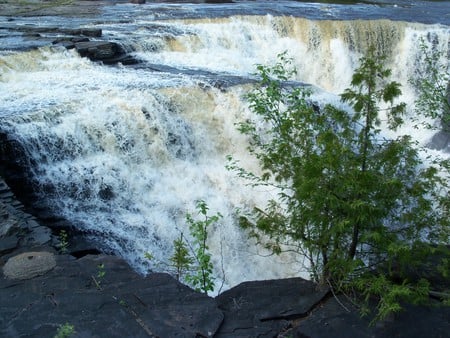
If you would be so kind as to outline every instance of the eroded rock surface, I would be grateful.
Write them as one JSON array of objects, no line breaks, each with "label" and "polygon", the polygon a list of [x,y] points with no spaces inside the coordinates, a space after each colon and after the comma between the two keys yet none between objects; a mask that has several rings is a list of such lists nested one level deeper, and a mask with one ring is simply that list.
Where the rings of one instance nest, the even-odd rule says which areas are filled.
[{"label": "eroded rock surface", "polygon": [[385,338],[389,337],[404,338],[417,338],[424,337],[443,338],[447,337],[450,330],[450,307],[442,307],[406,306],[404,311],[391,316],[387,319],[370,326],[371,317],[365,317],[361,318],[357,309],[345,297],[341,296],[337,299],[332,297],[312,312],[310,316],[299,322],[297,326],[285,333],[282,337],[301,338],[320,338],[324,337],[343,338],[353,337],[358,338]]},{"label": "eroded rock surface", "polygon": [[219,308],[225,312],[225,320],[217,337],[274,337],[280,332],[288,328],[291,320],[305,317],[328,293],[328,289],[318,288],[316,284],[301,278],[290,278],[290,279],[247,282],[241,284],[223,293],[217,297]]},{"label": "eroded rock surface", "polygon": [[67,255],[59,255],[54,269],[43,275],[27,280],[20,281],[4,278],[0,279],[0,337],[26,336],[31,337],[53,337],[59,325],[69,323],[74,326],[78,337],[207,337],[215,334],[223,319],[223,314],[218,308],[214,299],[194,291],[178,282],[172,276],[157,273],[144,277],[137,274],[122,260],[116,257],[103,255],[87,256],[77,260]]}]

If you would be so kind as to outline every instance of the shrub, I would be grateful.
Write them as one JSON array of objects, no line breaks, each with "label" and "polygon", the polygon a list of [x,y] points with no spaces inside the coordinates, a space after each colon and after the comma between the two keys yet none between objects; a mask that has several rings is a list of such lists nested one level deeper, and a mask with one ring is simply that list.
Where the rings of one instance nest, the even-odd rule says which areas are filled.
[{"label": "shrub", "polygon": [[449,239],[448,209],[449,205],[448,169],[440,161],[425,167],[409,135],[390,139],[383,138],[380,127],[382,121],[381,106],[386,106],[387,128],[394,130],[403,123],[404,103],[394,103],[401,92],[398,82],[389,82],[390,71],[382,66],[383,58],[374,58],[373,50],[365,57],[361,58],[359,67],[353,75],[351,85],[341,96],[342,100],[350,104],[354,112],[349,113],[330,105],[317,109],[310,101],[310,90],[284,83],[295,71],[285,53],[280,55],[278,63],[270,67],[257,65],[261,83],[246,97],[255,118],[239,124],[239,130],[249,138],[249,153],[259,160],[262,173],[256,174],[241,167],[238,161],[230,157],[228,167],[254,186],[265,186],[279,190],[277,198],[241,217],[241,225],[262,244],[276,253],[292,249],[307,258],[312,279],[320,283],[326,283],[340,291],[356,291],[363,294],[367,300],[374,296],[378,299],[378,319],[400,310],[400,301],[418,301],[427,299],[429,285],[426,278],[414,281],[394,270],[395,263],[401,260],[403,264],[410,264],[415,246],[424,240],[434,245],[429,247],[445,247]]}]

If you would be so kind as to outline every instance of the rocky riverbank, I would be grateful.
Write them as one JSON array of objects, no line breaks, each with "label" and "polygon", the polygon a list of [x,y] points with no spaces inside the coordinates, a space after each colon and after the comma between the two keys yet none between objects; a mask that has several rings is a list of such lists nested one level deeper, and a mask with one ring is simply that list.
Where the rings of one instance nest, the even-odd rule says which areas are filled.
[{"label": "rocky riverbank", "polygon": [[192,0],[188,1],[182,0],[169,1],[165,0],[85,0],[27,0],[23,1],[9,0],[0,0],[0,15],[9,16],[46,16],[50,15],[69,16],[76,15],[77,17],[90,16],[96,15],[101,8],[106,4],[117,3],[132,3],[137,5],[147,3],[205,3],[227,3],[234,2],[231,0]]},{"label": "rocky riverbank", "polygon": [[138,274],[122,259],[108,255],[70,249],[64,239],[53,235],[51,229],[41,225],[34,217],[26,213],[4,181],[0,179],[0,266],[2,270],[0,281],[0,337],[54,337],[59,327],[68,324],[75,328],[74,337],[301,337],[321,338],[326,337],[447,337],[450,327],[450,307],[407,307],[405,311],[375,326],[369,327],[369,318],[359,318],[357,309],[344,297],[334,298],[328,290],[300,278],[247,282],[241,284],[213,298],[192,290],[168,274],[152,273],[145,277]]},{"label": "rocky riverbank", "polygon": [[58,15],[72,15],[76,12],[78,16],[88,16],[95,15],[104,3],[109,3],[112,1],[92,0],[94,1],[72,0],[29,0],[25,1],[3,0],[0,3],[0,13],[4,16],[35,16]]}]

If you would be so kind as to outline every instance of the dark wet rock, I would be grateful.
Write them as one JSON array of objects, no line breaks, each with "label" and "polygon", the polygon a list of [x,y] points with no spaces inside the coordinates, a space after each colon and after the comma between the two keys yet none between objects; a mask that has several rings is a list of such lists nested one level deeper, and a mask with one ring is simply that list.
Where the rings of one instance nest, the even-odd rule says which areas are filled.
[{"label": "dark wet rock", "polygon": [[138,62],[133,58],[126,54],[123,48],[118,44],[114,42],[104,41],[87,41],[85,42],[75,42],[74,47],[79,54],[83,57],[87,57],[93,61],[101,61],[106,64],[112,64],[116,63],[129,64]]},{"label": "dark wet rock", "polygon": [[129,0],[130,3],[135,4],[145,4],[146,2],[146,0]]},{"label": "dark wet rock", "polygon": [[450,133],[445,131],[439,131],[433,136],[429,146],[432,149],[441,150],[446,152],[450,152]]},{"label": "dark wet rock", "polygon": [[[94,244],[64,222],[56,221],[51,243],[47,242],[50,229],[43,226],[34,218],[13,206],[15,196],[9,192],[5,183],[0,181],[0,188],[5,199],[0,205],[0,222],[15,220],[13,225],[0,239],[0,264],[2,273],[0,282],[0,337],[53,337],[59,326],[68,323],[75,327],[77,337],[240,337],[338,337],[406,337],[410,338],[435,337],[447,337],[449,329],[450,308],[419,307],[406,306],[406,310],[374,326],[369,326],[370,318],[360,318],[358,311],[342,296],[339,301],[329,295],[328,289],[320,289],[313,283],[300,278],[250,282],[243,283],[223,293],[214,299],[194,291],[178,282],[169,275],[157,273],[144,277],[138,274],[123,260],[117,257],[100,254]],[[438,252],[436,256],[423,266],[408,270],[412,278],[423,272],[429,275],[428,266],[442,259]],[[58,234],[63,228],[69,234],[66,251],[59,248]],[[432,285],[434,289],[441,284],[446,281],[437,281]],[[55,255],[56,250],[69,254]],[[448,290],[448,280],[442,290]]]},{"label": "dark wet rock", "polygon": [[9,188],[7,184],[0,177],[0,256],[8,254],[17,249],[25,250],[38,247],[47,247],[51,244],[52,236],[51,229],[42,225],[31,215],[25,212],[22,204],[17,200],[15,195]]},{"label": "dark wet rock", "polygon": [[8,235],[12,232],[19,227],[19,221],[12,212],[7,209],[10,209],[15,210],[12,208],[7,208],[4,203],[0,203],[0,238]]},{"label": "dark wet rock", "polygon": [[40,225],[37,221],[32,219],[26,221],[23,228],[26,232],[26,236],[25,234],[22,245],[27,247],[38,246],[43,246],[49,244],[51,240],[51,231],[48,227]]},{"label": "dark wet rock", "polygon": [[7,236],[9,237],[4,237],[0,238],[0,256],[10,253],[17,249],[19,244],[19,240],[17,236]]},{"label": "dark wet rock", "polygon": [[57,45],[65,47],[67,49],[71,49],[75,48],[75,43],[83,42],[87,42],[90,41],[89,38],[85,37],[61,37],[52,41],[53,46],[54,45]]},{"label": "dark wet rock", "polygon": [[85,56],[95,61],[110,59],[118,56],[123,54],[124,52],[120,45],[116,44],[118,43],[103,41],[89,41],[83,42],[75,43],[75,48],[80,55],[84,57]]},{"label": "dark wet rock", "polygon": [[54,247],[58,249],[58,252],[71,255],[76,258],[81,258],[88,255],[98,255],[102,253],[99,249],[102,245],[94,240],[89,238],[81,232],[77,231],[71,227],[66,227],[68,228],[53,229],[54,233]]},{"label": "dark wet rock", "polygon": [[223,320],[223,314],[217,307],[215,300],[203,294],[194,291],[184,285],[179,283],[171,276],[164,274],[152,274],[148,277],[152,282],[149,286],[146,281],[134,281],[130,286],[129,290],[137,290],[123,295],[126,305],[133,308],[145,321],[147,326],[153,334],[159,337],[211,337],[216,333]]},{"label": "dark wet rock", "polygon": [[77,28],[73,29],[69,28],[51,27],[46,27],[30,25],[31,26],[20,26],[14,27],[14,30],[21,32],[24,32],[28,34],[51,34],[60,35],[81,36],[79,35],[90,37],[102,37],[102,30],[98,28]]},{"label": "dark wet rock", "polygon": [[[137,61],[126,53],[120,44],[114,42],[97,40],[93,41],[90,40],[91,37],[99,37],[103,34],[100,29],[64,29],[48,27],[41,28],[32,26],[34,27],[27,27],[22,36],[28,40],[28,49],[31,49],[48,45],[62,46],[68,49],[76,49],[81,56],[86,57],[94,61],[101,61],[107,64],[112,64],[120,62],[124,64],[135,64]],[[22,31],[23,28],[15,30]]]},{"label": "dark wet rock", "polygon": [[131,65],[139,63],[139,61],[133,57],[129,55],[125,54],[124,54],[108,59],[101,60],[104,64],[108,65],[112,65],[120,63],[120,64],[125,65]]},{"label": "dark wet rock", "polygon": [[341,296],[338,301],[332,297],[315,310],[313,311],[311,315],[298,323],[298,326],[286,332],[282,337],[303,338],[320,338],[324,337],[343,338],[353,337],[364,338],[383,338],[387,337],[408,338],[412,338],[429,337],[440,338],[448,337],[448,332],[450,332],[450,307],[434,307],[406,306],[404,311],[392,316],[385,320],[374,325],[370,325],[371,318],[361,317],[357,309],[343,297]]},{"label": "dark wet rock", "polygon": [[234,3],[234,1],[230,0],[206,0],[203,2],[208,3]]},{"label": "dark wet rock", "polygon": [[137,60],[127,54],[120,44],[114,42],[98,40],[90,40],[90,38],[98,38],[102,36],[102,30],[98,28],[74,28],[50,27],[31,25],[27,26],[16,26],[8,27],[7,29],[27,39],[27,49],[31,49],[53,44],[51,45],[62,46],[68,49],[76,49],[81,56],[86,57],[94,61],[100,61],[106,64],[115,64],[120,62],[125,65],[136,64]]},{"label": "dark wet rock", "polygon": [[212,298],[194,291],[179,283],[168,274],[152,274],[145,278],[137,274],[121,259],[111,256],[85,256],[77,261],[69,256],[57,256],[57,266],[47,274],[25,281],[0,280],[0,297],[3,301],[0,307],[0,336],[5,337],[27,336],[32,337],[53,337],[59,325],[69,323],[74,326],[78,336],[83,337],[203,337],[213,336],[223,319],[223,315]]},{"label": "dark wet rock", "polygon": [[84,28],[80,28],[82,29],[76,30],[76,33],[80,32],[78,33],[80,34],[73,34],[76,35],[81,35],[89,37],[101,37],[102,35],[102,31],[101,29],[93,28],[88,29]]},{"label": "dark wet rock", "polygon": [[[12,136],[0,131],[0,172],[3,178],[0,181],[7,185],[7,191],[2,193],[3,197],[0,197],[1,201],[10,206],[15,198],[12,198],[11,191],[22,201],[28,201],[32,199],[32,182],[28,178],[28,174],[29,170],[32,166],[31,160],[27,157],[27,152],[21,143]],[[10,194],[10,196],[4,196],[4,194]]]},{"label": "dark wet rock", "polygon": [[328,289],[318,288],[316,284],[301,278],[290,278],[290,279],[247,282],[241,284],[223,293],[216,298],[220,308],[226,316],[217,337],[274,337],[290,325],[290,320],[306,317],[311,310],[328,294]]},{"label": "dark wet rock", "polygon": [[102,184],[102,185],[98,193],[99,198],[100,198],[105,201],[111,200],[115,198],[115,194],[113,189],[110,185]]}]

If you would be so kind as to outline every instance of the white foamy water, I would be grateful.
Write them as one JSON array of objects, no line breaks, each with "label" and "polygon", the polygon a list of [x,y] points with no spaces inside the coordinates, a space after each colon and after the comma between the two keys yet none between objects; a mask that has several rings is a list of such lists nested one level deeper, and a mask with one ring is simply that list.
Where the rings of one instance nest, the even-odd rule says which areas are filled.
[{"label": "white foamy water", "polygon": [[[291,255],[272,256],[257,246],[238,228],[235,209],[263,204],[278,192],[251,189],[225,169],[226,155],[231,154],[242,161],[243,166],[257,170],[257,163],[246,153],[246,139],[237,132],[235,123],[250,117],[243,95],[251,86],[239,85],[223,90],[210,86],[209,82],[226,75],[250,76],[255,70],[255,64],[275,62],[277,54],[287,50],[299,71],[297,79],[325,89],[314,97],[321,102],[337,102],[337,95],[347,86],[358,59],[372,41],[381,51],[389,53],[389,64],[398,80],[405,85],[405,98],[410,104],[414,99],[414,90],[408,86],[408,77],[421,67],[417,42],[423,37],[441,51],[448,53],[449,27],[434,25],[430,26],[383,21],[369,22],[322,21],[264,16],[220,19],[157,21],[139,19],[129,32],[120,24],[103,26],[105,35],[122,43],[144,62],[173,67],[180,70],[167,73],[149,71],[144,64],[141,68],[101,66],[79,57],[72,51],[46,48],[35,51],[0,56],[0,117],[3,130],[26,146],[33,163],[33,175],[44,197],[56,212],[80,228],[92,233],[142,272],[163,268],[144,259],[145,252],[152,252],[157,261],[166,262],[171,254],[173,241],[182,232],[187,235],[186,212],[195,213],[195,200],[206,200],[212,214],[219,212],[225,217],[211,231],[209,243],[213,257],[218,286],[224,273],[225,289],[246,280],[284,277],[300,275],[307,277],[297,260],[302,259]],[[221,73],[217,77],[185,72],[187,69]],[[417,138],[425,143],[431,135],[427,132]],[[403,132],[413,132],[410,125]]]}]

